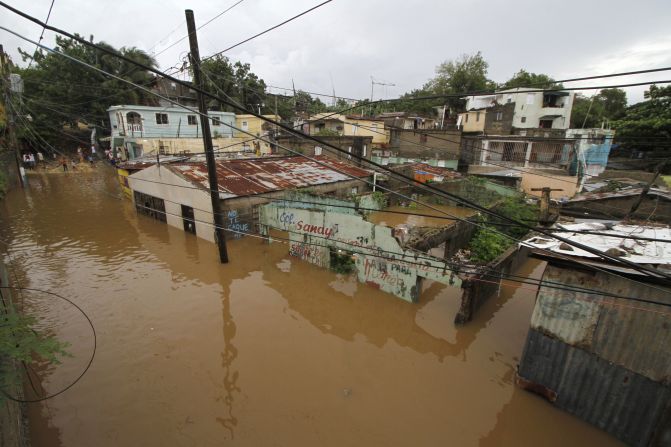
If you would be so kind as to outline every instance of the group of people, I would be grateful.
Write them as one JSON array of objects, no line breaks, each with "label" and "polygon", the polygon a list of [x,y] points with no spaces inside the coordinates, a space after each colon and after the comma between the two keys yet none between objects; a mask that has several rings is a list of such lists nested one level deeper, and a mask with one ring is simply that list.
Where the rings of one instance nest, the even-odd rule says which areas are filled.
[{"label": "group of people", "polygon": [[35,169],[37,166],[37,161],[42,165],[45,163],[43,153],[38,151],[37,154],[37,160],[36,162],[36,158],[35,154],[31,152],[27,152],[23,154],[23,164],[26,169]]}]

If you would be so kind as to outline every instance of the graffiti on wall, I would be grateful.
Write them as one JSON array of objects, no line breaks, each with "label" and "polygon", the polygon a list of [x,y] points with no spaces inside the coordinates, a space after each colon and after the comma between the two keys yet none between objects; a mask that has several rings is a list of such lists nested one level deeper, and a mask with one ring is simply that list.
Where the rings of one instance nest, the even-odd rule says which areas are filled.
[{"label": "graffiti on wall", "polygon": [[293,213],[284,212],[279,216],[279,221],[286,226],[288,230],[321,236],[323,236],[328,239],[330,238],[338,232],[338,224],[331,226],[308,224],[301,220],[296,219]]},{"label": "graffiti on wall", "polygon": [[242,237],[244,233],[249,233],[249,223],[245,222],[240,222],[239,215],[237,210],[229,210],[227,214],[227,218],[226,227],[230,231],[232,238],[238,239]]},{"label": "graffiti on wall", "polygon": [[291,242],[289,249],[289,254],[321,267],[328,267],[327,260],[328,251],[326,247],[315,246],[298,242]]}]

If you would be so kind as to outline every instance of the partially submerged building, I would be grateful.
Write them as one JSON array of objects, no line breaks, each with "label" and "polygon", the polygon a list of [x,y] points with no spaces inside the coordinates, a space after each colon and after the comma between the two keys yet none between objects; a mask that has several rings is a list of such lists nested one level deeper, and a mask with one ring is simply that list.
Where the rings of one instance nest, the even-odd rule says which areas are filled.
[{"label": "partially submerged building", "polygon": [[[532,255],[548,262],[538,291],[524,350],[518,369],[518,384],[524,388],[540,394],[556,406],[612,434],[629,445],[641,447],[671,445],[671,311],[671,288],[658,277],[645,275],[634,269],[604,261],[592,254],[547,237],[535,237],[523,243],[532,249]],[[577,233],[560,233],[564,237],[638,264],[671,272],[671,230],[667,227],[620,225],[610,226],[598,223],[563,225],[567,230],[603,232],[611,236]]]},{"label": "partially submerged building", "polygon": [[[325,157],[319,157],[314,161],[301,157],[271,157],[267,158],[220,160],[216,162],[221,207],[225,215],[227,237],[239,237],[247,233],[255,233],[258,222],[259,206],[273,200],[287,190],[309,189],[317,193],[337,197],[354,196],[370,189],[368,182],[372,177],[371,172]],[[154,165],[130,175],[128,181],[137,211],[208,240],[214,241],[213,219],[206,163],[202,161],[176,163],[164,165]]]}]

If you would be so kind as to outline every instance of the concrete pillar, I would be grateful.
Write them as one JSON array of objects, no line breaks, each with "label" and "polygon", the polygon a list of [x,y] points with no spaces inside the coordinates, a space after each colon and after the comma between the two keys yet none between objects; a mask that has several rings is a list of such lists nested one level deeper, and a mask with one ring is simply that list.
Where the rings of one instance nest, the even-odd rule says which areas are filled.
[{"label": "concrete pillar", "polygon": [[528,167],[529,165],[530,157],[533,143],[530,140],[527,144],[527,147],[524,162],[524,167]]}]

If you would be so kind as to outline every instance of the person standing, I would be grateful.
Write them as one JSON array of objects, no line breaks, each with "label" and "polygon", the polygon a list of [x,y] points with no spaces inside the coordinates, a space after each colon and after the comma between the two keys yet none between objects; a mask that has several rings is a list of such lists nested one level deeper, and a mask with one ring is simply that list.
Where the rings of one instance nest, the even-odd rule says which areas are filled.
[{"label": "person standing", "polygon": [[38,151],[37,154],[37,159],[39,164],[46,168],[46,164],[44,156],[42,152]]},{"label": "person standing", "polygon": [[60,160],[60,164],[62,165],[64,173],[68,171],[68,162],[66,157],[64,156],[62,156]]}]

